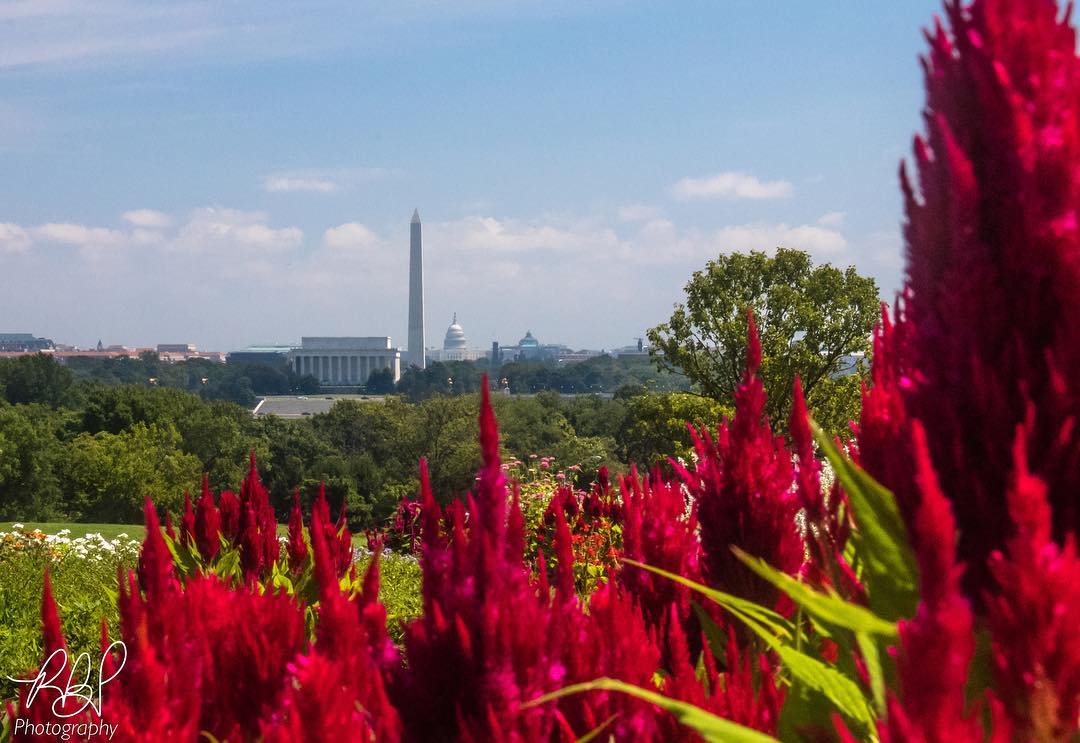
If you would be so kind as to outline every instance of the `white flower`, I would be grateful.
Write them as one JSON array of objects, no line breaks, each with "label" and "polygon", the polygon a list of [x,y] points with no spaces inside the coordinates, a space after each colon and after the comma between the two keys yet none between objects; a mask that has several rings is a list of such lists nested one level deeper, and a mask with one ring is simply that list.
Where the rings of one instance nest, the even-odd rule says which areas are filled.
[{"label": "white flower", "polygon": [[15,530],[21,530],[25,528],[25,525],[21,523],[13,523],[12,525],[12,529]]}]

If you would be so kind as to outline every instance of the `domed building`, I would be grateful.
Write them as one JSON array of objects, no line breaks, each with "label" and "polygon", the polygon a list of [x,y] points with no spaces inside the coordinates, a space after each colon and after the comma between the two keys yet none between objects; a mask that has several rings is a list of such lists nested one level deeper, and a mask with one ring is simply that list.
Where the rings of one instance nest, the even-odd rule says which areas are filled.
[{"label": "domed building", "polygon": [[518,342],[518,351],[520,359],[525,360],[534,360],[539,358],[541,354],[540,342],[532,335],[531,330],[527,330],[526,335]]},{"label": "domed building", "polygon": [[452,323],[447,329],[443,346],[444,351],[463,349],[467,348],[467,340],[463,328],[458,324],[456,313],[454,313]]},{"label": "domed building", "polygon": [[452,321],[446,332],[442,349],[430,350],[428,354],[434,361],[444,362],[449,361],[473,361],[485,357],[484,350],[468,348],[468,340],[462,327],[459,323],[455,312]]}]

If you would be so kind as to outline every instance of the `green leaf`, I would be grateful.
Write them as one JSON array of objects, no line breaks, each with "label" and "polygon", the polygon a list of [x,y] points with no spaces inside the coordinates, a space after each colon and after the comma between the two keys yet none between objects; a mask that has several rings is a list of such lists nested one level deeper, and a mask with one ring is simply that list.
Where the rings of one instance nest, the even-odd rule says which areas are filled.
[{"label": "green leaf", "polygon": [[885,683],[879,648],[876,640],[865,633],[859,632],[856,635],[856,641],[868,672],[875,709],[878,715],[886,715]]},{"label": "green leaf", "polygon": [[754,603],[707,587],[667,571],[624,558],[625,562],[669,578],[700,592],[715,601],[743,622],[775,652],[796,681],[825,696],[848,720],[861,726],[869,735],[874,729],[875,717],[869,704],[859,687],[854,681],[821,661],[794,648],[797,629],[779,614]]},{"label": "green leaf", "polygon": [[240,554],[238,550],[234,549],[230,549],[220,554],[214,567],[215,574],[225,579],[238,576],[240,573]]},{"label": "green leaf", "polygon": [[871,608],[879,616],[892,620],[913,616],[918,602],[918,579],[915,560],[903,521],[893,495],[838,450],[833,441],[812,421],[815,438],[824,451],[849,499],[854,513],[856,527],[851,537],[859,557],[865,567],[864,576]]},{"label": "green leaf", "polygon": [[667,578],[690,588],[702,594],[740,618],[749,618],[759,625],[765,626],[776,636],[793,640],[796,632],[790,622],[777,612],[745,599],[714,589],[673,573],[626,558],[622,558],[622,562],[644,569]]},{"label": "green leaf", "polygon": [[595,690],[621,692],[655,705],[670,713],[682,724],[692,729],[708,743],[777,743],[777,739],[763,733],[722,718],[686,702],[670,698],[658,693],[624,682],[608,678],[600,678],[593,681],[572,685],[528,702],[525,706],[537,706],[567,696]]},{"label": "green leaf", "polygon": [[856,683],[832,667],[815,658],[773,639],[768,639],[766,634],[759,633],[779,656],[783,664],[788,668],[795,680],[809,688],[820,693],[833,703],[838,711],[851,721],[869,730],[875,727],[875,716],[866,699]]},{"label": "green leaf", "polygon": [[617,717],[617,715],[612,715],[599,725],[584,735],[577,739],[576,743],[589,743],[598,737]]},{"label": "green leaf", "polygon": [[727,638],[711,616],[695,601],[691,601],[691,606],[700,624],[710,649],[720,668],[726,664],[726,650]]},{"label": "green leaf", "polygon": [[879,617],[864,607],[847,601],[834,594],[823,593],[770,566],[764,561],[749,555],[734,545],[732,550],[740,560],[758,575],[782,591],[796,604],[818,619],[835,627],[882,636],[892,639],[898,637],[896,624]]}]

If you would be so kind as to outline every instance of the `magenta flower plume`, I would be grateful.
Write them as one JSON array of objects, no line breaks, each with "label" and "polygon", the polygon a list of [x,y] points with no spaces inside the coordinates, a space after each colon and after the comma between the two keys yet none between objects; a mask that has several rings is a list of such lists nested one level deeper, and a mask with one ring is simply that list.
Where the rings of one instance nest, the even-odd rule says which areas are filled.
[{"label": "magenta flower plume", "polygon": [[290,570],[297,572],[301,569],[308,555],[308,548],[304,539],[303,520],[299,500],[298,491],[294,490],[294,503],[290,513],[288,529],[287,551]]},{"label": "magenta flower plume", "polygon": [[930,460],[925,431],[916,421],[912,429],[912,448],[916,463],[915,480],[922,494],[922,502],[916,515],[916,527],[923,538],[917,551],[920,573],[921,600],[914,618],[900,624],[900,644],[897,660],[900,698],[890,700],[888,722],[882,725],[882,737],[894,743],[915,740],[937,743],[952,741],[983,741],[983,732],[979,718],[965,709],[965,690],[970,663],[975,651],[972,613],[968,602],[960,590],[961,567],[956,564],[956,529],[950,506],[939,485]]},{"label": "magenta flower plume", "polygon": [[[697,518],[693,508],[688,506],[687,500],[679,481],[664,481],[657,471],[652,479],[639,478],[635,469],[623,479],[621,484],[624,515],[623,530],[623,552],[627,558],[683,576],[697,582],[702,582],[701,548],[697,535]],[[631,565],[624,565],[618,575],[619,581],[635,598],[649,626],[657,628],[669,619],[671,610],[675,611],[684,636],[692,636],[695,641],[699,630],[692,611],[690,589],[676,582]]]},{"label": "magenta flower plume", "polygon": [[184,507],[184,511],[181,523],[181,529],[180,536],[183,544],[191,546],[195,544],[195,515],[189,493],[185,492]]},{"label": "magenta flower plume", "polygon": [[[915,505],[903,455],[887,452],[902,438],[882,436],[888,428],[902,435],[901,417],[923,420],[935,469],[960,523],[959,557],[967,564],[965,584],[971,597],[993,584],[985,562],[991,551],[1003,548],[1012,530],[1007,502],[1013,432],[1033,405],[1036,412],[1024,440],[1031,472],[1047,483],[1056,540],[1080,530],[1080,513],[1075,496],[1080,486],[1080,378],[1080,324],[1074,320],[1080,292],[1080,80],[1075,34],[1068,16],[1051,0],[975,0],[969,3],[947,1],[948,30],[939,25],[929,36],[931,51],[924,62],[927,93],[926,136],[914,142],[918,189],[902,171],[906,210],[907,288],[885,356],[896,374],[897,386],[869,390],[863,418],[861,448],[869,471],[896,493],[910,525]],[[899,396],[904,412],[874,398]]]},{"label": "magenta flower plume", "polygon": [[796,573],[803,560],[803,543],[798,533],[795,517],[799,507],[798,497],[792,491],[794,476],[791,458],[781,437],[773,434],[765,414],[766,397],[763,384],[757,373],[761,360],[761,348],[752,314],[748,318],[748,353],[743,382],[736,392],[734,419],[721,424],[715,442],[706,430],[694,435],[698,460],[692,471],[678,468],[696,501],[704,559],[704,573],[710,584],[760,603],[773,604],[778,596],[776,590],[752,573],[734,555],[730,549],[734,545],[788,573]]},{"label": "magenta flower plume", "polygon": [[1069,534],[1063,547],[1053,541],[1047,484],[1029,471],[1024,449],[1025,434],[1018,430],[1013,458],[1013,477],[1008,493],[1010,513],[1016,526],[1016,533],[1010,538],[1006,554],[994,553],[989,566],[1000,587],[997,593],[987,597],[997,689],[1023,739],[1045,741],[1067,741],[1075,739],[1080,718],[1080,566],[1075,538]]},{"label": "magenta flower plume", "polygon": [[146,497],[144,507],[145,529],[146,535],[140,553],[138,567],[139,587],[149,596],[158,596],[177,589],[177,584],[174,574],[172,557],[162,535],[157,513],[149,497]]},{"label": "magenta flower plume", "polygon": [[[242,547],[249,542],[259,553],[257,561],[253,556],[248,559],[253,565],[256,561],[261,568],[268,570],[278,559],[280,552],[280,544],[277,538],[275,514],[270,504],[268,492],[261,482],[256,465],[255,452],[253,448],[250,452],[250,463],[248,473],[242,482],[240,495],[241,519],[239,539]],[[254,521],[254,537],[245,531],[249,526],[244,522],[246,511],[250,507]]]},{"label": "magenta flower plume", "polygon": [[222,530],[221,525],[221,517],[210,492],[207,479],[204,474],[203,491],[198,503],[195,516],[195,542],[203,559],[207,561],[213,560],[220,551],[221,545],[220,538]]},{"label": "magenta flower plume", "polygon": [[230,543],[236,544],[240,533],[241,502],[232,491],[224,491],[218,496],[218,508],[221,531]]},{"label": "magenta flower plume", "polygon": [[257,581],[264,566],[262,544],[259,533],[257,518],[252,505],[249,503],[242,506],[239,540],[240,560],[244,578],[249,581]]}]

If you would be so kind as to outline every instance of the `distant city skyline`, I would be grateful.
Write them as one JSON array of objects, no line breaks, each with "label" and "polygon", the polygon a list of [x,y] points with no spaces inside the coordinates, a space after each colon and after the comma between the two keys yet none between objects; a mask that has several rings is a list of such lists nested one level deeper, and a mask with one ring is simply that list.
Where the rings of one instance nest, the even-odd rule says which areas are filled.
[{"label": "distant city skyline", "polygon": [[218,351],[309,336],[390,335],[397,347],[407,347],[409,218],[416,206],[424,218],[426,335],[435,346],[455,311],[475,347],[514,342],[530,329],[539,339],[585,349],[632,345],[645,329],[667,319],[691,274],[721,252],[789,246],[876,277],[886,299],[899,287],[902,266],[896,169],[920,127],[922,27],[930,23],[939,2],[774,4],[603,0],[587,4],[551,0],[373,3],[146,3],[124,0],[88,4],[0,2],[0,290],[0,332],[29,332],[78,345],[183,342]]}]

